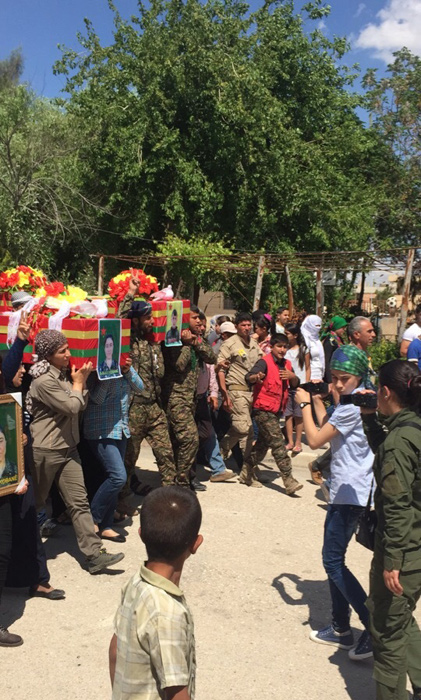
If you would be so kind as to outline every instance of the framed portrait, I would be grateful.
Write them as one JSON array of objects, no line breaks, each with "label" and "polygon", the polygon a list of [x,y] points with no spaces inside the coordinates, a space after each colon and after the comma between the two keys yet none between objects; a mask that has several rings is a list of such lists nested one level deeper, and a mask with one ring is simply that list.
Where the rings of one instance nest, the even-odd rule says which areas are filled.
[{"label": "framed portrait", "polygon": [[120,364],[121,348],[121,319],[100,319],[98,325],[98,343],[97,366],[97,373],[100,380],[107,380],[122,377]]},{"label": "framed portrait", "polygon": [[183,311],[183,304],[182,300],[177,300],[175,301],[167,302],[166,315],[165,342],[165,346],[182,346],[181,336]]},{"label": "framed portrait", "polygon": [[24,476],[24,456],[22,439],[23,435],[22,428],[22,397],[21,393],[0,395],[0,497],[7,494],[15,492]]}]

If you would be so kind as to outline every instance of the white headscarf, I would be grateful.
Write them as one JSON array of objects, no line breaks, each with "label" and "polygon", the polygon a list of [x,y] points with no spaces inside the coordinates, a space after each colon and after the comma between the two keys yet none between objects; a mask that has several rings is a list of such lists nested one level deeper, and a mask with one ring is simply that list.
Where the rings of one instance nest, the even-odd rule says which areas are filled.
[{"label": "white headscarf", "polygon": [[322,373],[324,376],[325,368],[325,358],[323,346],[319,338],[322,326],[322,319],[317,315],[310,315],[305,317],[300,329],[310,354],[310,359],[315,359],[318,355],[322,369]]}]

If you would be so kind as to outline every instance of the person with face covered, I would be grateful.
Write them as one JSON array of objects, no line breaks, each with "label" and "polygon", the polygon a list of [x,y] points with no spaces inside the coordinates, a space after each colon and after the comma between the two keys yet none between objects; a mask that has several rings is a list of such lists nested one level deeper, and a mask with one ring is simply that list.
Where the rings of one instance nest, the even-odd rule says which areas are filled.
[{"label": "person with face covered", "polygon": [[124,554],[120,553],[114,555],[107,553],[95,531],[86,491],[80,459],[77,448],[80,439],[79,432],[79,419],[81,412],[85,410],[88,398],[86,382],[92,370],[92,363],[86,363],[78,370],[73,366],[71,370],[71,382],[68,378],[71,357],[66,337],[61,332],[54,330],[44,330],[39,332],[35,339],[35,350],[38,360],[31,368],[32,383],[26,399],[26,407],[32,417],[31,430],[33,443],[35,492],[38,508],[43,507],[54,481],[64,501],[71,518],[80,551],[86,556],[88,569],[91,574],[98,573],[124,558]]},{"label": "person with face covered", "polygon": [[118,317],[131,319],[131,346],[132,368],[143,381],[143,389],[132,390],[129,411],[129,427],[131,436],[128,441],[125,459],[125,464],[128,477],[128,485],[121,491],[117,511],[121,514],[130,513],[127,501],[131,489],[138,495],[145,495],[151,490],[149,486],[143,485],[136,476],[135,470],[143,439],[147,440],[153,451],[160,473],[162,486],[168,486],[175,482],[176,470],[173,451],[169,433],[167,418],[161,404],[161,384],[165,370],[164,361],[160,345],[149,339],[153,328],[152,307],[149,302],[135,300],[139,286],[138,278],[134,275],[129,282],[129,290],[119,307]]}]

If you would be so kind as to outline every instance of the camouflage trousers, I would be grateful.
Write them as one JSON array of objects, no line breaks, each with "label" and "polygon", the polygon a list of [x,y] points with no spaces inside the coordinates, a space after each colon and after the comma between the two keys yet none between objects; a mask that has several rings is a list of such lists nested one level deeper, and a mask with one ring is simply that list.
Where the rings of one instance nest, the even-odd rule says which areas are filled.
[{"label": "camouflage trousers", "polygon": [[252,392],[231,390],[228,393],[233,405],[231,417],[232,421],[231,427],[227,433],[220,441],[220,448],[224,459],[228,458],[230,450],[238,443],[242,451],[244,461],[249,461],[249,457],[252,447],[254,436],[251,414],[253,396]]},{"label": "camouflage trousers", "polygon": [[181,485],[189,485],[189,472],[194,466],[197,453],[199,446],[199,439],[197,426],[195,420],[195,403],[181,402],[179,398],[173,399],[170,398],[167,407],[167,416],[170,429],[170,436],[174,452],[177,474],[177,482]]},{"label": "camouflage trousers", "polygon": [[292,469],[291,460],[285,448],[285,443],[279,422],[279,417],[275,414],[267,411],[259,410],[253,411],[253,416],[258,427],[258,437],[256,442],[246,463],[252,467],[257,466],[264,458],[269,448],[271,449],[273,457],[279,470],[284,477],[290,476]]},{"label": "camouflage trousers", "polygon": [[146,439],[152,450],[156,460],[163,486],[170,485],[175,482],[176,471],[173,451],[169,434],[167,418],[162,408],[156,403],[146,405],[137,403],[133,403],[130,409],[129,418],[129,425],[131,436],[128,442],[125,458],[125,465],[129,481],[120,493],[120,500],[125,498],[131,493],[129,485],[131,477],[135,472],[135,468],[139,455],[142,441]]}]

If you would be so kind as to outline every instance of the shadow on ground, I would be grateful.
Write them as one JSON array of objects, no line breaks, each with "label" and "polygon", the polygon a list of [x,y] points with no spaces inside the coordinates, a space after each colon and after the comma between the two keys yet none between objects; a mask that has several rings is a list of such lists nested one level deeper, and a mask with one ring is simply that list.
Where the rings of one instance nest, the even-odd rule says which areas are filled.
[{"label": "shadow on ground", "polygon": [[[295,574],[287,573],[282,573],[272,581],[272,585],[278,592],[285,603],[292,606],[307,605],[309,613],[308,619],[304,624],[309,625],[309,630],[325,626],[328,622],[330,617],[329,602],[329,590],[327,580],[306,580]],[[337,666],[344,680],[347,693],[351,700],[375,700],[375,689],[372,677],[372,660],[357,662],[351,661],[346,650],[335,649],[331,647],[333,652],[329,659],[330,663]],[[295,587],[296,597],[288,593],[287,587],[291,590],[291,584]],[[361,632],[355,634],[356,640]],[[325,675],[328,677],[328,668]],[[313,643],[309,639],[309,644]]]}]

